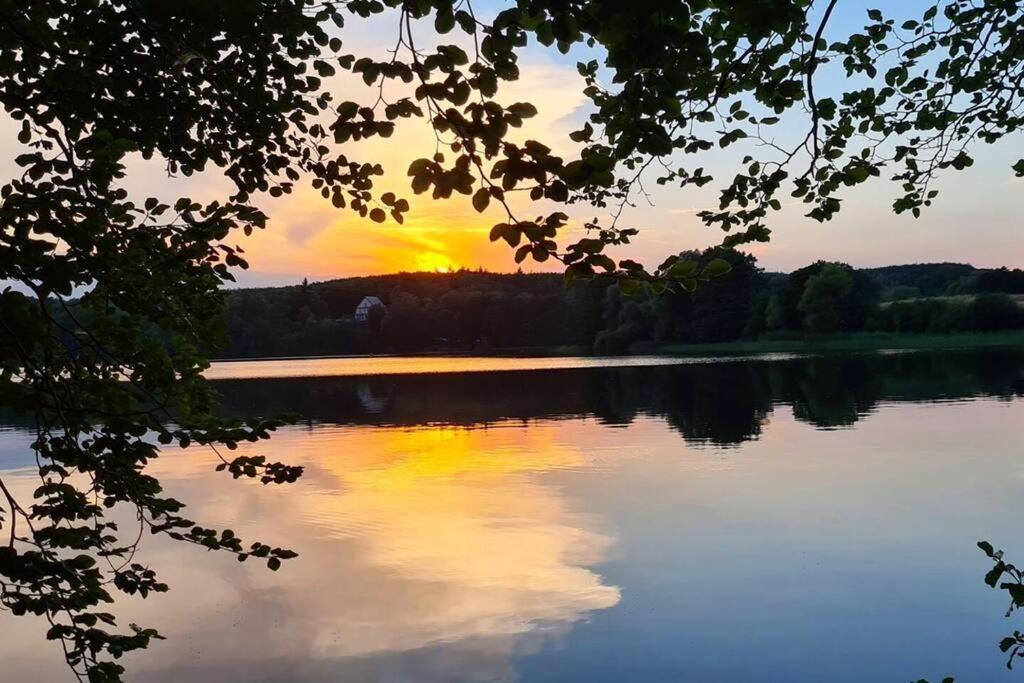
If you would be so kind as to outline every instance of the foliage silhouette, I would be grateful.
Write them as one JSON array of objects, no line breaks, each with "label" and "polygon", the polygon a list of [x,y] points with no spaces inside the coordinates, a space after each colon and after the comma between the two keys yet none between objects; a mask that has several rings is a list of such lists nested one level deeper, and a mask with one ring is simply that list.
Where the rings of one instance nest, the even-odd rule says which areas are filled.
[{"label": "foliage silhouette", "polygon": [[[697,262],[720,258],[730,263],[730,275],[710,281],[688,296],[625,295],[613,280],[601,277],[565,285],[558,273],[503,274],[464,270],[448,273],[409,273],[337,280],[292,287],[232,290],[223,319],[229,340],[218,354],[228,358],[399,352],[547,349],[573,346],[578,352],[620,353],[669,343],[708,343],[760,337],[766,333],[805,332],[810,325],[799,305],[810,277],[826,264],[818,263],[788,275],[762,273],[753,255],[720,247],[686,254]],[[828,303],[839,317],[840,331],[945,332],[990,331],[1024,327],[1024,315],[1005,297],[934,298],[877,304],[882,281],[873,270],[850,270],[854,285],[842,302]],[[351,320],[355,305],[366,295],[380,296],[388,306],[378,330]],[[987,307],[988,315],[975,314],[980,307]],[[846,264],[830,264],[847,272]],[[969,269],[977,275],[992,272]]]},{"label": "foliage silhouette", "polygon": [[[781,209],[784,192],[801,199],[811,217],[826,221],[840,209],[840,191],[888,172],[902,184],[893,210],[917,214],[936,197],[929,183],[938,170],[968,168],[974,142],[993,142],[1020,127],[1023,11],[1018,2],[944,0],[900,25],[873,9],[862,31],[830,41],[829,25],[836,2],[665,0],[521,0],[487,19],[465,0],[190,0],[140,3],[129,0],[27,0],[0,6],[0,103],[17,126],[19,175],[0,188],[0,279],[18,284],[0,293],[0,398],[34,419],[40,484],[29,503],[1,484],[9,539],[0,559],[0,603],[15,612],[44,615],[79,679],[119,681],[124,670],[111,660],[159,635],[147,628],[118,633],[110,615],[97,609],[113,588],[132,595],[167,590],[151,570],[133,561],[137,535],[116,529],[105,511],[124,506],[133,511],[140,527],[204,547],[265,559],[272,570],[294,553],[258,543],[246,547],[231,533],[194,525],[145,469],[165,445],[217,447],[267,438],[279,421],[226,422],[213,417],[214,397],[202,378],[206,354],[220,343],[217,321],[223,305],[221,286],[246,261],[230,237],[266,226],[267,218],[253,203],[257,194],[287,195],[305,178],[333,205],[377,222],[405,220],[410,201],[375,187],[384,170],[377,160],[350,156],[348,142],[388,136],[411,119],[425,118],[438,136],[438,153],[412,162],[408,170],[412,191],[439,199],[466,194],[479,212],[494,204],[503,215],[490,234],[515,248],[515,260],[561,261],[570,280],[605,272],[629,296],[689,291],[730,269],[721,258],[701,263],[675,254],[653,269],[604,253],[638,233],[618,222],[654,163],[754,140],[772,151],[765,159],[749,158],[722,190],[719,209],[701,212],[704,223],[731,231],[726,246],[769,238],[769,217]],[[602,57],[578,65],[593,112],[573,138],[581,148],[565,160],[540,141],[512,142],[509,132],[537,113],[531,102],[503,106],[495,100],[500,84],[519,77],[518,55],[531,39],[566,53],[576,44],[597,48]],[[214,169],[231,181],[229,194],[203,203],[190,198],[130,197],[121,185],[131,154],[164,162],[169,173],[187,176]],[[345,54],[342,36],[377,14],[393,20],[397,46],[385,59]],[[568,217],[557,205],[577,202],[611,210],[611,220],[589,222],[587,237],[559,245]],[[260,459],[224,460],[224,470],[274,483],[292,481],[300,470]],[[330,79],[341,70],[359,77],[378,94],[372,106],[335,98]],[[834,99],[814,90],[821,68],[831,63],[851,77],[851,90]],[[698,162],[665,170],[657,182],[700,186],[713,180]],[[773,142],[771,130],[786,113],[802,118],[806,134],[788,148]],[[507,198],[517,191],[557,206],[536,218],[517,217]],[[459,35],[470,51],[451,43],[427,48],[423,35]],[[412,92],[395,95],[386,87],[400,82]],[[300,316],[316,315],[317,302],[310,300]]]},{"label": "foliage silhouette", "polygon": [[[995,550],[991,543],[984,541],[979,541],[978,546],[986,556],[994,562],[993,566],[985,576],[984,581],[990,587],[1005,591],[1010,601],[1005,617],[1010,617],[1014,611],[1024,606],[1024,572],[1013,565],[1004,561],[1004,554],[1002,550]],[[1007,668],[1012,669],[1015,658],[1024,658],[1024,633],[1015,629],[1014,632],[1000,641],[999,648],[1004,653],[1008,653],[1006,664]]]}]

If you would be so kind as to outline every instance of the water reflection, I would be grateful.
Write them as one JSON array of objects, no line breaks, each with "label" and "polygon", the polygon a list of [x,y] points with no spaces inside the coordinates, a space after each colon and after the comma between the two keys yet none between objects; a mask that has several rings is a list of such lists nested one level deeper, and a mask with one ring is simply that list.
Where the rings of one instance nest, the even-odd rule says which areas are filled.
[{"label": "water reflection", "polygon": [[[262,647],[252,658],[242,649],[228,667],[221,658],[191,671],[202,680],[264,680],[267,671],[302,671],[300,680],[404,680],[431,681],[514,680],[511,655],[534,650],[592,612],[614,606],[620,598],[618,589],[605,583],[591,568],[601,562],[613,540],[598,529],[598,522],[576,512],[563,496],[535,476],[546,471],[585,466],[585,459],[575,447],[559,442],[555,428],[479,431],[455,427],[420,427],[365,431],[338,429],[284,432],[276,444],[309,469],[296,496],[275,498],[274,510],[253,511],[248,502],[221,496],[208,503],[203,518],[273,520],[274,536],[302,549],[304,560],[278,578],[252,574],[251,581],[270,587],[278,580],[276,599],[250,599],[267,589],[256,589],[239,601],[251,619],[265,618],[263,608],[288,631],[276,634],[285,647]],[[180,662],[174,659],[147,673],[154,680],[181,680]],[[215,641],[221,623],[207,633]]]},{"label": "water reflection", "polygon": [[749,360],[650,367],[567,369],[530,373],[429,374],[409,376],[277,378],[253,382],[232,380],[218,382],[227,411],[237,414],[270,414],[287,410],[304,415],[311,423],[391,425],[443,424],[482,425],[509,419],[561,418],[591,415],[610,425],[627,425],[643,414],[662,418],[692,444],[731,445],[757,438],[776,405],[791,406],[797,419],[824,429],[851,426],[883,402],[954,400],[985,396],[1008,398],[1024,395],[1024,353],[1017,351],[990,351],[983,353],[961,352],[815,357],[760,361]]},{"label": "water reflection", "polygon": [[[1024,353],[922,354],[483,374],[236,380],[219,383],[226,411],[237,415],[303,412],[306,422],[281,432],[270,444],[275,456],[307,468],[295,486],[276,490],[215,477],[206,453],[170,452],[154,466],[171,495],[190,501],[194,518],[298,549],[302,557],[278,573],[148,538],[142,559],[161,571],[173,593],[115,606],[125,620],[157,627],[170,638],[127,663],[139,681],[353,681],[366,683],[503,681],[822,680],[901,680],[967,672],[982,680],[1001,663],[988,652],[1004,628],[985,601],[973,544],[980,537],[1008,538],[1015,526],[1007,508],[1021,496],[1024,478],[1015,467],[1013,425],[1024,405],[1009,400],[1024,393]],[[63,680],[63,664],[37,623],[0,614],[2,680]],[[32,486],[27,439],[17,419],[0,416],[0,469],[22,489]],[[822,668],[840,660],[853,663],[840,670]]]},{"label": "water reflection", "polygon": [[[575,447],[558,441],[556,429],[546,425],[501,436],[452,426],[337,434],[352,457],[325,460],[315,465],[322,489],[300,501],[303,517],[325,528],[330,535],[360,539],[362,561],[379,574],[403,581],[428,582],[435,600],[421,601],[400,615],[371,629],[378,639],[387,632],[387,649],[407,650],[437,642],[497,636],[513,636],[572,623],[590,611],[610,607],[619,601],[618,589],[605,585],[589,568],[601,562],[612,539],[594,530],[554,489],[533,475],[559,469],[583,467],[586,459]],[[341,618],[319,639],[348,644],[351,624]],[[329,452],[335,435],[327,433],[315,439],[318,446]]]},{"label": "water reflection", "polygon": [[[261,488],[245,481],[220,486],[208,476],[210,462],[200,453],[179,454],[156,463],[154,472],[174,494],[192,502],[195,517],[299,548],[303,557],[278,575],[151,539],[144,548],[146,561],[160,569],[182,601],[158,600],[123,605],[126,620],[158,626],[169,638],[133,662],[145,681],[279,681],[516,681],[512,657],[539,650],[595,611],[616,606],[621,594],[595,571],[614,543],[598,519],[583,513],[542,475],[602,465],[582,450],[588,440],[554,423],[546,425],[505,424],[486,430],[454,426],[399,427],[369,430],[343,428],[291,429],[278,434],[273,446],[308,469],[300,483],[288,491]],[[21,629],[23,636],[0,643],[7,676],[45,670],[59,680],[58,658],[38,632]],[[26,495],[33,482],[29,471],[14,483]]]},{"label": "water reflection", "polygon": [[562,356],[528,357],[512,356],[506,357],[494,356],[355,356],[351,357],[305,358],[262,360],[244,360],[214,363],[204,375],[211,380],[233,379],[319,377],[365,375],[450,374],[476,372],[525,371],[598,368],[607,367],[655,366],[713,362],[716,358],[687,358],[668,356],[582,357]]}]

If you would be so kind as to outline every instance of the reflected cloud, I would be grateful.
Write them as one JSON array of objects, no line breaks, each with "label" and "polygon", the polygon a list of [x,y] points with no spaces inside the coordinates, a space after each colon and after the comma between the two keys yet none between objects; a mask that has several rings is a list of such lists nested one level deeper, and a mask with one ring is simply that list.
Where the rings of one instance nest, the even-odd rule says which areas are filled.
[{"label": "reflected cloud", "polygon": [[516,681],[512,658],[545,647],[596,612],[619,604],[620,589],[606,584],[593,567],[603,561],[614,542],[594,516],[578,513],[559,488],[544,479],[553,472],[596,467],[557,423],[523,425],[509,422],[484,429],[437,426],[379,429],[339,428],[291,429],[275,436],[275,449],[308,468],[305,477],[291,490],[261,487],[245,481],[224,488],[222,480],[209,474],[209,459],[197,452],[161,459],[154,473],[192,502],[192,515],[212,524],[229,524],[241,535],[289,545],[302,553],[277,574],[215,555],[204,555],[182,567],[183,548],[157,543],[146,545],[147,557],[172,585],[172,595],[129,604],[126,618],[159,628],[168,638],[132,663],[147,681],[198,680],[408,681]]},{"label": "reflected cloud", "polygon": [[324,459],[311,474],[319,481],[334,479],[336,483],[300,500],[301,515],[337,537],[355,538],[361,546],[362,561],[390,580],[429,585],[432,597],[402,612],[387,614],[387,628],[354,629],[347,618],[332,619],[315,643],[320,651],[337,654],[339,646],[348,655],[384,650],[409,650],[440,642],[521,635],[577,621],[592,611],[613,606],[619,601],[618,589],[607,586],[589,567],[601,561],[613,540],[586,527],[591,520],[575,515],[558,492],[533,476],[551,470],[583,467],[586,463],[578,451],[555,440],[555,428],[511,429],[520,445],[495,446],[494,430],[477,430],[455,427],[430,427],[415,429],[386,429],[370,433],[341,430],[316,440],[340,443],[352,457]]}]

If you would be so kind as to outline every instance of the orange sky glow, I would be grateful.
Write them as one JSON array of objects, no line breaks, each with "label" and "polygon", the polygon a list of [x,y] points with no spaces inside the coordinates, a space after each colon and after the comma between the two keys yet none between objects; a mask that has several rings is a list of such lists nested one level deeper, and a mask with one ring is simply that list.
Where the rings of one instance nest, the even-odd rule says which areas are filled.
[{"label": "orange sky glow", "polygon": [[[379,225],[332,206],[310,187],[299,184],[295,194],[261,204],[271,218],[269,229],[243,241],[254,273],[240,276],[241,284],[284,283],[406,271],[444,271],[464,268],[508,272],[517,269],[512,250],[503,242],[493,243],[487,238],[491,225],[506,218],[494,204],[481,215],[473,209],[468,195],[437,201],[411,192],[406,171],[412,159],[431,156],[439,148],[427,122],[417,119],[398,126],[392,138],[367,140],[345,148],[350,157],[381,162],[387,174],[378,181],[378,192],[392,191],[411,202],[404,226],[391,220]],[[890,207],[894,192],[884,181],[844,194],[844,209],[836,219],[822,225],[805,217],[806,208],[794,200],[772,218],[773,241],[748,247],[767,270],[790,270],[819,259],[841,260],[861,267],[915,262],[960,261],[982,266],[1024,266],[1024,235],[1017,229],[1016,197],[1023,185],[1012,177],[1013,145],[979,148],[979,164],[968,172],[943,176],[935,185],[941,192],[939,203],[919,220],[893,214]],[[686,190],[655,185],[652,174],[647,186],[649,197],[635,197],[635,205],[625,211],[621,224],[641,229],[633,244],[613,251],[612,256],[633,258],[653,266],[671,253],[718,244],[724,234],[699,222],[698,211],[717,205],[717,184]],[[504,85],[497,99],[506,104],[526,100],[536,104],[539,114],[511,137],[516,141],[535,138],[567,158],[577,149],[567,136],[584,122],[589,107],[573,60],[557,61],[542,54],[531,54],[522,65],[520,81]],[[557,208],[570,214],[570,223],[558,237],[563,245],[584,235],[582,223],[596,216],[606,220],[609,211],[581,205]],[[719,180],[730,177],[740,159],[716,151],[701,160]],[[536,203],[517,193],[510,202],[518,218],[532,218],[556,207]],[[357,100],[365,87],[361,81],[337,79],[334,91]],[[539,264],[529,259],[520,266],[527,271],[558,271],[558,262]]]},{"label": "orange sky glow", "polygon": [[[482,214],[473,209],[469,196],[457,195],[447,200],[433,200],[429,194],[415,195],[411,190],[406,172],[413,159],[432,156],[438,149],[435,137],[426,120],[410,120],[398,126],[392,138],[363,140],[345,148],[353,159],[378,161],[385,168],[385,176],[376,181],[378,193],[390,191],[409,200],[411,208],[402,226],[391,219],[380,225],[361,218],[349,211],[336,209],[311,188],[299,186],[293,195],[265,202],[264,209],[271,218],[270,228],[242,243],[254,268],[263,272],[306,273],[312,280],[359,274],[378,274],[402,271],[442,271],[480,267],[497,271],[515,270],[511,249],[504,243],[491,243],[487,237],[492,225],[506,218],[496,204]],[[582,81],[564,66],[543,63],[524,70],[520,80],[505,87],[498,98],[505,104],[528,100],[538,105],[538,115],[509,136],[513,140],[538,139],[562,154],[571,155],[573,144],[567,135],[578,126],[572,118],[585,104]],[[510,203],[523,216],[535,216],[545,209],[516,196]],[[357,99],[363,82],[338,78],[337,90]],[[524,269],[557,270],[557,264],[542,268],[535,264],[524,264]],[[570,226],[566,235],[582,232],[578,226]],[[574,87],[567,87],[566,78],[573,79]]]},{"label": "orange sky glow", "polygon": [[[466,195],[438,201],[411,192],[406,170],[413,159],[432,156],[439,149],[427,120],[404,120],[391,138],[366,140],[343,146],[348,158],[381,163],[387,174],[377,182],[377,194],[390,191],[409,200],[411,207],[402,226],[391,220],[379,225],[333,205],[300,179],[293,194],[276,199],[265,196],[253,199],[270,217],[268,229],[233,241],[245,249],[251,269],[237,274],[240,286],[274,285],[404,271],[444,271],[462,268],[507,272],[517,270],[512,248],[488,240],[489,227],[506,219],[495,204],[479,215]],[[770,219],[772,242],[748,247],[767,270],[789,271],[819,259],[838,260],[860,267],[919,262],[956,261],[983,267],[1024,267],[1024,232],[1018,228],[1023,182],[1009,169],[1020,156],[1018,137],[997,146],[978,146],[975,166],[965,172],[941,176],[933,187],[941,192],[935,205],[918,219],[891,212],[895,190],[882,180],[843,194],[843,211],[824,225],[806,218],[804,205],[789,202]],[[641,230],[633,244],[610,251],[614,258],[632,258],[652,267],[672,253],[719,244],[723,233],[700,223],[698,211],[718,205],[718,188],[734,174],[742,155],[762,152],[738,144],[735,155],[716,149],[698,158],[672,159],[669,163],[705,167],[717,180],[702,188],[657,187],[653,172],[647,183],[648,196],[635,196],[635,205],[625,211],[619,224]],[[540,112],[510,139],[537,139],[568,159],[577,151],[568,134],[582,126],[590,109],[575,62],[595,55],[560,54],[530,47],[522,54],[520,80],[503,85],[496,99],[505,104],[529,100]],[[184,195],[205,203],[230,196],[233,186],[215,167],[189,178],[168,176],[162,161],[130,159],[124,186],[133,197],[156,196],[171,202]],[[353,54],[386,55],[394,26],[381,19],[345,37]],[[378,92],[351,75],[340,73],[324,82],[337,101],[348,99],[372,103]],[[558,237],[562,246],[583,236],[583,223],[597,216],[607,223],[608,210],[574,204],[566,209],[571,221]],[[548,203],[532,204],[517,192],[511,202],[518,219],[530,219],[556,208]],[[16,144],[0,154],[0,172],[10,179],[19,173],[13,159],[21,150]],[[536,263],[529,259],[520,266],[526,271],[558,271],[558,262]],[[0,133],[13,140],[18,128],[12,120],[0,116]],[[391,101],[409,94],[403,84],[389,84],[385,95]],[[424,26],[424,39],[432,33]]]}]

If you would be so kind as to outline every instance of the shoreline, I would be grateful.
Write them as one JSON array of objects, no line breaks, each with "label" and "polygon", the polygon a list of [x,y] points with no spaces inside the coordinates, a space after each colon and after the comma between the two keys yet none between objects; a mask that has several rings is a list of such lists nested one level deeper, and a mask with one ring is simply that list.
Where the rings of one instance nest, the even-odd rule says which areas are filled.
[{"label": "shoreline", "polygon": [[1024,329],[1002,332],[935,334],[883,333],[863,332],[815,337],[744,340],[729,342],[701,344],[668,344],[657,347],[657,352],[672,355],[717,355],[772,353],[791,353],[917,351],[943,351],[1024,347]]},{"label": "shoreline", "polygon": [[[745,356],[781,353],[818,353],[969,350],[974,349],[1024,347],[1024,330],[1000,332],[941,334],[878,333],[864,332],[846,334],[789,338],[742,340],[726,342],[652,345],[618,356],[623,358],[657,355],[685,357],[696,356],[722,356],[741,355]],[[533,347],[481,350],[454,350],[411,353],[352,354],[295,356],[218,358],[209,362],[229,364],[245,362],[298,360],[420,358],[515,358],[600,357],[580,347]]]}]

